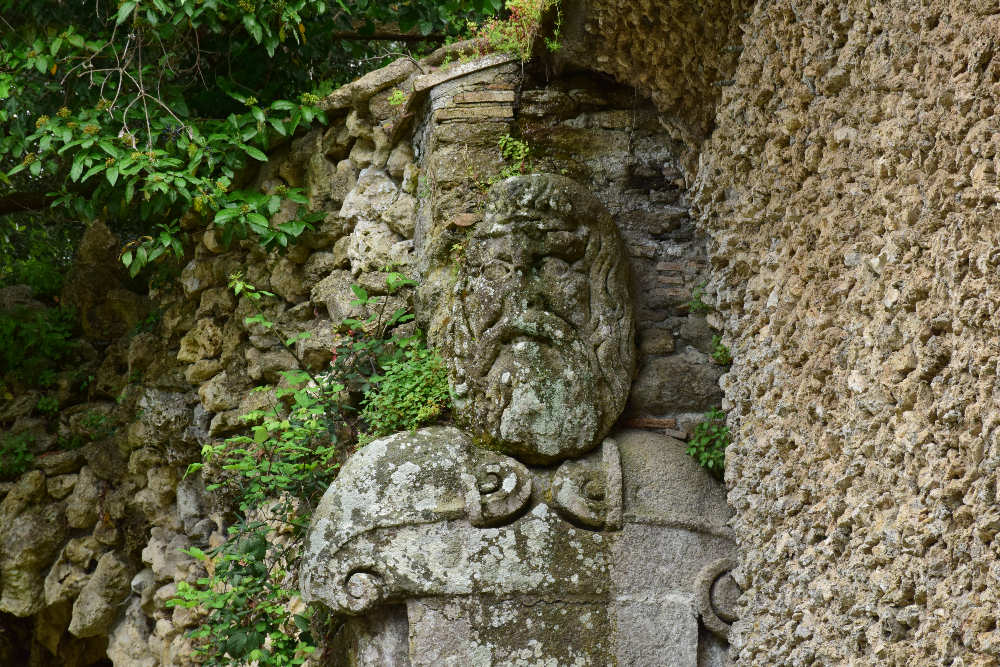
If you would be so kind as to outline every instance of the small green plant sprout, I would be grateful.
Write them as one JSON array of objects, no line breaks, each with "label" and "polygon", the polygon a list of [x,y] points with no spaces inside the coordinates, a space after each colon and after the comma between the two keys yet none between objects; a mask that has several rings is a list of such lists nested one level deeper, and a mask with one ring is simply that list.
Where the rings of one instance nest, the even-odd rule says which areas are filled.
[{"label": "small green plant sprout", "polygon": [[17,435],[8,435],[0,439],[0,481],[9,481],[17,478],[31,467],[34,457],[29,448],[33,441],[32,435],[25,433]]},{"label": "small green plant sprout", "polygon": [[59,408],[59,402],[57,397],[52,395],[44,395],[38,399],[35,408],[40,414],[55,414]]},{"label": "small green plant sprout", "polygon": [[532,151],[528,143],[507,134],[500,137],[498,144],[502,158],[507,165],[498,176],[496,180],[502,180],[517,175],[529,173],[534,169],[530,157]]},{"label": "small green plant sprout", "polygon": [[720,335],[714,335],[712,341],[712,348],[711,357],[718,365],[727,366],[731,364],[733,360],[729,348],[723,343]]},{"label": "small green plant sprout", "polygon": [[88,410],[80,419],[79,424],[84,436],[90,440],[100,440],[111,435],[116,430],[108,416],[95,410]]},{"label": "small green plant sprout", "polygon": [[687,302],[688,312],[698,314],[707,313],[713,310],[712,306],[704,301],[703,302],[704,291],[706,283],[702,282],[693,289],[692,292],[691,299]]},{"label": "small green plant sprout", "polygon": [[560,49],[559,36],[561,25],[561,15],[558,5],[560,0],[507,0],[505,7],[508,13],[508,19],[491,18],[480,26],[469,23],[469,29],[492,50],[509,53],[519,56],[523,62],[530,58],[534,41],[540,31],[542,19],[545,13],[554,8],[557,13],[552,37],[544,39],[546,46],[551,52]]},{"label": "small green plant sprout", "polygon": [[407,100],[407,96],[400,88],[395,88],[389,96],[388,99],[388,103],[392,106],[400,106],[404,104]]},{"label": "small green plant sprout", "polygon": [[695,426],[694,431],[687,447],[686,453],[696,459],[697,462],[716,478],[721,480],[724,472],[725,450],[730,443],[730,433],[725,421],[726,417],[724,412],[716,408],[704,413],[704,420]]}]

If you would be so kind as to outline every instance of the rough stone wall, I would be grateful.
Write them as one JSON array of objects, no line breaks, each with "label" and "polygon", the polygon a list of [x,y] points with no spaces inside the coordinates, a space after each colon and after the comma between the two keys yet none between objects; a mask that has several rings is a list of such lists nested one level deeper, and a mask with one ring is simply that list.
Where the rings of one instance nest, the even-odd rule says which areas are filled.
[{"label": "rough stone wall", "polygon": [[732,87],[726,88],[717,117],[718,128],[703,152],[698,201],[704,224],[714,238],[710,247],[719,320],[731,341],[735,363],[723,381],[735,442],[728,452],[727,479],[741,548],[745,611],[730,637],[739,664],[995,665],[1000,657],[1000,577],[997,469],[1000,458],[997,382],[998,324],[997,134],[1000,64],[996,51],[1000,19],[992,2],[797,3],[780,0],[760,4],[744,27],[744,47]]},{"label": "rough stone wall", "polygon": [[[118,242],[101,224],[90,228],[75,272],[93,279],[69,281],[76,291],[63,297],[86,313],[86,332],[77,370],[90,377],[86,391],[60,376],[58,423],[48,423],[34,412],[40,393],[30,392],[0,405],[2,434],[34,432],[38,467],[0,490],[0,628],[18,641],[0,642],[0,659],[45,664],[181,665],[191,662],[192,643],[183,635],[199,623],[198,611],[165,606],[181,582],[205,576],[200,563],[179,550],[218,545],[225,536],[225,499],[211,498],[199,476],[182,478],[204,442],[222,439],[242,428],[240,414],[263,407],[267,395],[249,392],[254,385],[279,382],[279,373],[298,364],[279,341],[307,330],[311,337],[297,344],[296,354],[314,369],[325,367],[335,338],[334,325],[345,317],[363,317],[348,286],[356,282],[375,295],[385,292],[384,266],[391,262],[408,274],[433,283],[431,256],[444,263],[442,280],[451,274],[452,248],[473,215],[481,214],[483,186],[504,167],[497,142],[505,134],[523,137],[532,147],[533,170],[563,172],[590,186],[612,213],[625,238],[633,269],[642,357],[626,425],[656,428],[681,438],[699,414],[721,399],[716,383],[721,370],[707,356],[710,334],[702,317],[685,312],[692,288],[703,280],[707,262],[685,199],[678,150],[647,99],[599,77],[569,73],[552,80],[503,56],[438,68],[439,57],[417,63],[404,59],[344,87],[324,101],[330,121],[276,150],[247,184],[270,192],[282,185],[307,189],[310,210],[326,213],[324,221],[284,255],[263,253],[252,241],[223,248],[217,230],[193,214],[181,221],[192,236],[182,269],[144,296],[136,293],[117,267]],[[229,275],[240,270],[248,282],[279,295],[265,310],[279,334],[243,322],[259,305],[226,289]],[[79,449],[54,453],[57,437],[84,433],[94,419],[103,427]],[[706,635],[707,661],[719,660],[725,644]],[[690,400],[670,402],[661,386],[689,391]],[[396,88],[408,97],[402,106],[388,102]],[[2,294],[0,302],[30,299],[26,294]]]},{"label": "rough stone wall", "polygon": [[739,26],[753,3],[749,0],[714,0],[694,2],[686,0],[565,0],[561,6],[562,26],[561,48],[554,56],[557,68],[567,63],[611,75],[621,82],[634,86],[641,97],[650,98],[663,114],[659,119],[663,126],[685,148],[680,155],[687,176],[692,178],[701,144],[714,126],[715,109],[722,89],[729,84],[741,47]]}]

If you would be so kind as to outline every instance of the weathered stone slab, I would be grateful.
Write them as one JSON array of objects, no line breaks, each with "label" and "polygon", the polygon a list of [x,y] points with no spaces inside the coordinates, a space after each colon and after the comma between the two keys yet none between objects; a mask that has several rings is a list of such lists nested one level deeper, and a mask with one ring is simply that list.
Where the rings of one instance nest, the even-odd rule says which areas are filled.
[{"label": "weathered stone slab", "polygon": [[482,90],[480,91],[470,91],[457,93],[453,98],[454,104],[468,104],[489,103],[496,104],[500,103],[513,104],[516,98],[516,93],[512,90]]},{"label": "weathered stone slab", "polygon": [[459,63],[432,73],[416,77],[414,81],[414,91],[419,92],[427,90],[445,82],[462,77],[477,71],[516,61],[518,56],[502,53],[495,53],[464,63]]},{"label": "weathered stone slab", "polygon": [[473,121],[484,118],[489,119],[514,119],[513,105],[483,105],[475,106],[450,107],[441,109],[434,112],[432,119],[436,122],[459,120]]}]

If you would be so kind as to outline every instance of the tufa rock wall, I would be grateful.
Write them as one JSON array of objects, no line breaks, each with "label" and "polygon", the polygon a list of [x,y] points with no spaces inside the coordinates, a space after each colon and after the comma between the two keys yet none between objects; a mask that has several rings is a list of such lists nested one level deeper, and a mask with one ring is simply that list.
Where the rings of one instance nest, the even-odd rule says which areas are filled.
[{"label": "tufa rock wall", "polygon": [[743,54],[716,116],[717,129],[703,151],[697,198],[702,222],[712,237],[710,248],[719,318],[732,342],[734,365],[722,381],[736,441],[727,454],[727,478],[740,547],[744,611],[731,636],[738,664],[995,665],[1000,657],[1000,559],[997,471],[1000,455],[997,385],[998,323],[997,129],[1000,71],[996,38],[1000,24],[995,5],[978,2],[795,3],[779,1],[760,3],[744,26]]}]

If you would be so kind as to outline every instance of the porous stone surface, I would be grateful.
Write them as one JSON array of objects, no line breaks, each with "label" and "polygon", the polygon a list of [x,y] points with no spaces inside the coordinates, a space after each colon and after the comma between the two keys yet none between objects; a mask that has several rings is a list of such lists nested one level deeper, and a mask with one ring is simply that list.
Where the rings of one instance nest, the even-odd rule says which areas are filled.
[{"label": "porous stone surface", "polygon": [[715,302],[735,359],[723,381],[734,441],[727,454],[726,476],[742,558],[736,579],[745,590],[741,615],[730,636],[738,664],[993,665],[1000,659],[997,468],[1000,463],[1000,413],[997,402],[997,145],[998,16],[994,4],[972,2],[797,3],[781,1],[758,4],[744,26],[743,52],[731,86],[723,92],[715,133],[703,152],[698,199],[702,223],[711,234]]},{"label": "porous stone surface", "polygon": [[451,297],[441,303],[434,318],[448,325],[432,332],[431,341],[439,348],[447,365],[459,422],[472,433],[487,440],[490,446],[529,462],[547,463],[583,454],[603,439],[624,407],[634,365],[634,320],[625,252],[611,217],[597,199],[573,180],[549,173],[510,178],[495,185],[488,195],[486,213],[468,236]]},{"label": "porous stone surface", "polygon": [[684,157],[692,176],[701,142],[711,132],[721,91],[728,86],[743,46],[741,42],[741,23],[754,4],[751,0],[711,0],[694,3],[682,0],[566,0],[561,5],[561,47],[555,54],[556,63],[566,63],[609,74],[636,87],[639,93],[652,100],[664,114],[661,121],[674,138],[685,144]]}]

